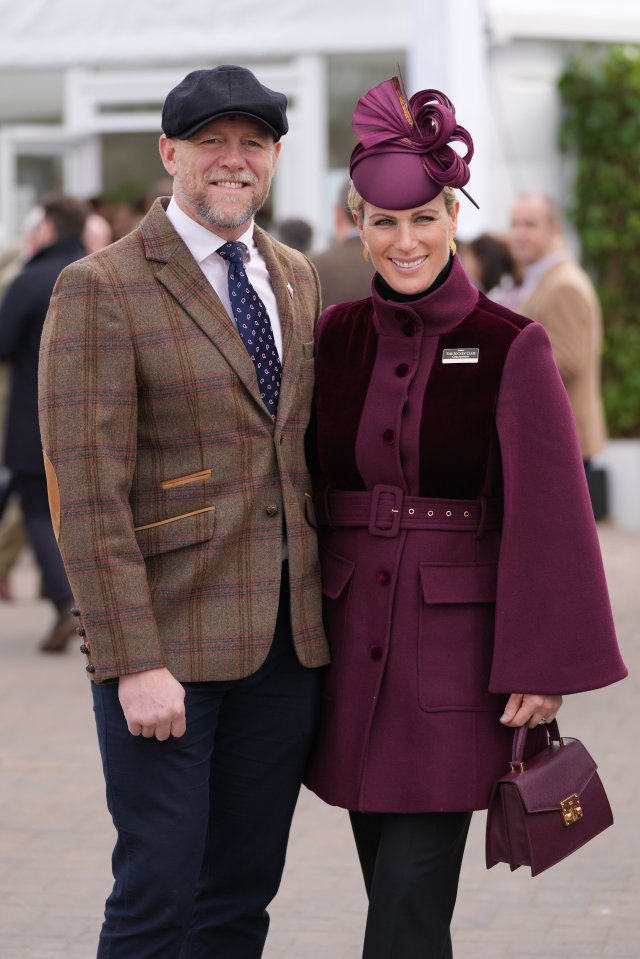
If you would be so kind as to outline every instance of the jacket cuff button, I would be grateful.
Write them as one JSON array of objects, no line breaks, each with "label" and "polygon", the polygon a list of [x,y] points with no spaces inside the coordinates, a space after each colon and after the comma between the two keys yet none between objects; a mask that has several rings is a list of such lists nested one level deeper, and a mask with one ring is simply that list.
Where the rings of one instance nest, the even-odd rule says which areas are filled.
[{"label": "jacket cuff button", "polygon": [[95,673],[96,669],[95,666],[91,665],[87,665],[89,666],[86,666],[86,671],[91,674],[94,673]]}]

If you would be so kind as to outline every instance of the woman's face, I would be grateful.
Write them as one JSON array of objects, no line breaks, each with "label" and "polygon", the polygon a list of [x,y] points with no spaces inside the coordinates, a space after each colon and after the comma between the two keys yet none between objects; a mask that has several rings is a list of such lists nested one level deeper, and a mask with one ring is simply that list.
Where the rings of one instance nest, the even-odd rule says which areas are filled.
[{"label": "woman's face", "polygon": [[423,206],[408,210],[396,211],[383,209],[365,202],[361,220],[358,224],[362,241],[368,245],[373,265],[382,278],[396,291],[403,294],[416,294],[428,288],[446,265],[450,252],[450,241],[456,233],[458,202],[452,217],[446,210],[444,194],[440,194]]}]

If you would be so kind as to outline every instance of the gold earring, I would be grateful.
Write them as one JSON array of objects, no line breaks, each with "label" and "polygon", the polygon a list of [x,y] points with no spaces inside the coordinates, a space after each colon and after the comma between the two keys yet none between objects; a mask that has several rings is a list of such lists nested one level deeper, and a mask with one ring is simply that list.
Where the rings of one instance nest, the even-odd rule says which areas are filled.
[{"label": "gold earring", "polygon": [[449,242],[449,243],[450,248],[452,256],[456,254],[457,247],[453,236],[451,236]]},{"label": "gold earring", "polygon": [[369,262],[369,248],[367,242],[365,241],[363,245],[362,255],[365,262]]}]

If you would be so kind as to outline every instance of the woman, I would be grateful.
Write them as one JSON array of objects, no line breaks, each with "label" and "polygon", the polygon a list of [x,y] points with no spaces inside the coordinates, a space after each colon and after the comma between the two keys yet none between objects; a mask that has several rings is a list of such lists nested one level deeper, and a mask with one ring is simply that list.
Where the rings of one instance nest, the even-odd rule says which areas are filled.
[{"label": "woman", "polygon": [[[317,327],[317,403],[310,444],[318,475],[317,498],[326,625],[333,661],[326,674],[323,721],[306,783],[325,801],[348,808],[369,898],[364,959],[444,959],[452,955],[449,928],[471,811],[486,808],[491,785],[507,768],[514,727],[553,720],[565,694],[613,683],[627,674],[617,648],[596,535],[572,418],[544,328],[489,301],[469,281],[454,251],[459,204],[452,189],[467,184],[473,147],[468,133],[457,125],[452,104],[438,91],[422,91],[407,101],[396,78],[382,83],[359,101],[353,120],[359,142],[351,156],[351,207],[376,271],[370,298],[328,308]],[[447,144],[460,139],[468,149],[463,159]],[[528,737],[535,748],[545,731],[540,728]]]}]

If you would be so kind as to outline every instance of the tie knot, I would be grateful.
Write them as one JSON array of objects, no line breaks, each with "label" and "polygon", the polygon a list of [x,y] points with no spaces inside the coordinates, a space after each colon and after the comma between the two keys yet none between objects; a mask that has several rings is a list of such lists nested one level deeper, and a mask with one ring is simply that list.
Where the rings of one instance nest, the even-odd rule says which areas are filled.
[{"label": "tie knot", "polygon": [[244,263],[244,259],[247,252],[247,248],[245,244],[239,241],[229,241],[216,250],[216,251],[221,257],[231,263]]}]

